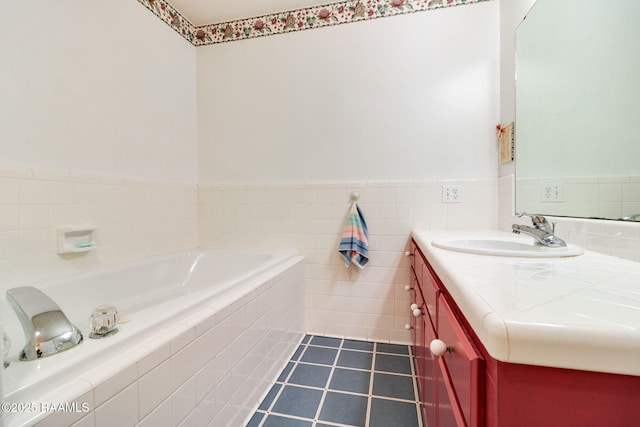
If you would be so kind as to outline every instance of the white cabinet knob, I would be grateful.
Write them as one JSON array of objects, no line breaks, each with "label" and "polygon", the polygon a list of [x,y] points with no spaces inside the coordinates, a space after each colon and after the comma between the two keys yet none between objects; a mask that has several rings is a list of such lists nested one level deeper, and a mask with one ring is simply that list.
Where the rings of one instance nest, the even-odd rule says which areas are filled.
[{"label": "white cabinet knob", "polygon": [[432,340],[429,346],[431,352],[436,356],[442,356],[446,353],[452,351],[452,348],[446,345],[443,341],[438,339],[433,339],[435,340]]},{"label": "white cabinet knob", "polygon": [[416,308],[412,310],[412,313],[414,317],[418,317],[422,315],[422,310],[421,312],[420,308]]},{"label": "white cabinet knob", "polygon": [[413,253],[412,255],[409,251],[405,251],[404,255],[407,257],[409,257],[413,255]]},{"label": "white cabinet knob", "polygon": [[413,311],[418,308],[419,308],[419,305],[415,303],[413,303],[412,305],[411,303],[410,310]]},{"label": "white cabinet knob", "polygon": [[410,285],[405,285],[405,288],[404,286],[405,291],[409,291],[413,289]]},{"label": "white cabinet knob", "polygon": [[406,330],[411,330],[412,328],[410,324],[405,324],[405,326],[404,326]]}]

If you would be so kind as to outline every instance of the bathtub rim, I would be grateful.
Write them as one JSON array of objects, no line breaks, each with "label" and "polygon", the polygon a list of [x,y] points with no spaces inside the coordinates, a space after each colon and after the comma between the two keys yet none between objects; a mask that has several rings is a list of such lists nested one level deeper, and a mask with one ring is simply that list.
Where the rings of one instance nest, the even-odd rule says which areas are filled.
[{"label": "bathtub rim", "polygon": [[[5,381],[2,398],[3,402],[71,402],[93,392],[102,384],[127,367],[140,361],[165,345],[171,344],[170,357],[182,349],[173,347],[174,341],[182,341],[185,334],[189,335],[189,343],[208,331],[207,325],[212,326],[223,320],[232,313],[234,304],[246,298],[252,299],[269,288],[269,282],[282,276],[304,261],[305,257],[294,251],[274,251],[283,256],[278,262],[245,279],[240,286],[228,289],[222,293],[206,297],[181,309],[162,320],[162,324],[168,324],[168,328],[147,336],[142,340],[128,347],[124,347],[144,331],[137,330],[116,334],[113,338],[121,337],[115,348],[108,353],[98,355],[95,360],[88,360],[92,354],[82,356],[78,353],[73,357],[64,360],[58,358],[55,369],[54,385],[48,387],[44,393],[30,394],[35,382],[13,389],[8,395]],[[39,413],[16,413],[2,414],[7,427],[32,425],[52,414],[40,411]],[[114,350],[120,350],[114,367],[108,375],[100,366],[114,356]],[[69,365],[78,368],[72,379],[62,381],[63,369]],[[56,356],[29,362],[15,362],[15,364],[34,363],[45,361],[56,361]],[[220,248],[200,248],[187,251],[180,251],[175,253],[214,250],[227,251]],[[102,403],[93,401],[91,408],[91,412]],[[157,257],[144,258],[161,258],[171,254],[167,254]],[[267,252],[263,250],[251,250],[255,252]],[[135,260],[126,264],[136,264]],[[96,343],[103,340],[90,340]],[[237,252],[246,252],[239,248]],[[256,290],[260,291],[252,296]],[[69,355],[74,353],[64,352]]]}]

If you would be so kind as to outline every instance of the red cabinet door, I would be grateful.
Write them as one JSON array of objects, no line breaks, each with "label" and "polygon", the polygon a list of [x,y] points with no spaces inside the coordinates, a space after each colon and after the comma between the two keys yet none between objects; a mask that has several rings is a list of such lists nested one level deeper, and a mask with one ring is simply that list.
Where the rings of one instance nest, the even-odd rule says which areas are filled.
[{"label": "red cabinet door", "polygon": [[439,333],[437,310],[438,310],[437,303],[437,297],[440,292],[438,284],[426,263],[421,263],[422,273],[421,288],[424,296],[428,314],[429,314],[429,318],[437,337]]},{"label": "red cabinet door", "polygon": [[[442,293],[438,299],[438,338],[447,345],[448,350],[443,356],[438,358],[442,372],[443,382],[446,386],[447,394],[451,400],[450,404],[452,415],[455,420],[455,424],[446,424],[440,423],[440,427],[447,427],[451,425],[460,426],[479,427],[483,425],[484,389],[484,360],[474,346],[456,317]],[[439,396],[444,397],[442,391]]]},{"label": "red cabinet door", "polygon": [[[424,324],[423,316],[414,316],[411,308],[407,307],[410,313],[411,323],[411,329],[413,349],[415,363],[416,375],[420,378],[424,377],[424,367],[425,347]],[[413,276],[411,295],[412,307],[417,306],[422,310],[424,306],[424,302],[419,288],[419,284],[414,274]]]},{"label": "red cabinet door", "polygon": [[440,358],[436,358],[437,392],[438,394],[437,399],[438,403],[437,418],[439,427],[463,427],[467,426],[450,382],[448,377],[444,359]]}]

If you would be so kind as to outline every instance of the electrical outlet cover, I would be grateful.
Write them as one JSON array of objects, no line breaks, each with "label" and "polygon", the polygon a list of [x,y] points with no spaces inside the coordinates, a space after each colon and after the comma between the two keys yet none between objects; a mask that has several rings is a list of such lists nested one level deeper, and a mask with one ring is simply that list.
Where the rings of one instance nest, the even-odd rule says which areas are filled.
[{"label": "electrical outlet cover", "polygon": [[563,200],[562,187],[562,183],[545,183],[541,185],[541,202],[562,202]]},{"label": "electrical outlet cover", "polygon": [[459,203],[463,202],[463,191],[462,186],[458,185],[442,185],[442,203]]}]

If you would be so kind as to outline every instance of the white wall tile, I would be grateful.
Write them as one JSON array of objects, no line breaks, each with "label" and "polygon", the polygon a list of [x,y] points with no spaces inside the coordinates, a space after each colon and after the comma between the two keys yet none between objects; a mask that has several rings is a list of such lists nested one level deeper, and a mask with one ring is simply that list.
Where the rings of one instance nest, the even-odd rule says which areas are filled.
[{"label": "white wall tile", "polygon": [[45,204],[49,203],[49,194],[47,182],[36,180],[21,180],[19,183],[19,189],[20,195],[19,200],[21,204]]},{"label": "white wall tile", "polygon": [[[200,241],[202,245],[223,247],[249,243],[258,247],[272,247],[276,245],[297,249],[306,256],[305,279],[307,286],[308,331],[333,331],[343,337],[349,330],[363,332],[357,322],[362,321],[348,316],[349,312],[394,316],[397,293],[392,286],[409,283],[409,265],[403,261],[403,254],[408,248],[410,230],[415,227],[468,228],[495,228],[497,224],[497,182],[491,179],[455,181],[465,189],[465,202],[456,204],[444,204],[441,200],[442,181],[391,182],[387,181],[354,183],[340,182],[333,183],[293,184],[284,193],[279,186],[256,185],[200,187],[198,199],[205,202],[200,206],[220,206],[223,200],[226,207],[241,206],[237,201],[246,199],[239,193],[246,192],[247,199],[256,200],[256,207],[252,211],[263,225],[249,233],[245,228],[246,220],[232,214],[222,223],[216,218],[200,219],[201,230]],[[350,205],[350,193],[355,190],[361,194],[360,203],[369,227],[370,263],[363,271],[345,268],[343,258],[337,253],[337,245]],[[376,336],[375,329],[397,329],[396,337],[406,336],[403,326],[391,326],[394,322],[384,322],[384,328],[374,321],[366,337]],[[292,211],[300,227],[289,226]],[[381,301],[386,298],[393,302],[387,306]],[[387,333],[380,333],[388,341],[391,336]],[[215,191],[218,202],[211,202]],[[284,225],[278,216],[287,217]],[[332,315],[319,316],[323,310]],[[216,229],[220,231],[213,233],[207,231]],[[277,209],[272,205],[278,200]]]},{"label": "white wall tile", "polygon": [[124,427],[131,426],[135,426],[138,422],[138,384],[134,383],[122,391],[100,406],[95,409],[95,427],[105,427],[120,426]]},{"label": "white wall tile", "polygon": [[87,415],[75,423],[70,426],[71,427],[94,427],[95,425],[95,414],[96,413],[92,412]]},{"label": "white wall tile", "polygon": [[[14,246],[8,251],[0,251],[0,259],[7,260],[1,265],[14,265],[40,279],[54,277],[62,272],[70,272],[195,247],[198,241],[197,230],[197,185],[146,182],[118,177],[109,177],[72,173],[64,171],[13,168],[15,177],[0,179],[0,247],[10,238],[18,240],[20,246]],[[56,229],[61,226],[71,226],[80,224],[92,224],[97,226],[96,239],[98,247],[93,253],[62,258],[57,255]],[[46,263],[35,266],[35,259],[47,259]],[[7,275],[5,271],[0,270],[0,275]]]},{"label": "white wall tile", "polygon": [[199,348],[198,343],[192,342],[189,345],[185,346],[170,359],[171,365],[171,380],[172,388],[174,391],[183,384],[197,372],[202,366],[199,365],[199,355],[197,351]]},{"label": "white wall tile", "polygon": [[20,181],[17,179],[0,177],[0,204],[18,204],[20,201]]},{"label": "white wall tile", "polygon": [[171,399],[167,399],[159,405],[149,414],[141,420],[138,427],[173,427],[172,420]]},{"label": "white wall tile", "polygon": [[137,368],[136,364],[133,364],[112,376],[107,380],[95,387],[94,392],[95,405],[99,406],[137,380],[138,376]]},{"label": "white wall tile", "polygon": [[146,416],[157,406],[164,400],[169,398],[171,394],[171,376],[170,361],[165,361],[142,377],[138,380],[139,404],[139,413],[141,418]]},{"label": "white wall tile", "polygon": [[172,425],[177,425],[196,407],[196,382],[194,377],[189,380],[184,382],[171,396],[172,420]]},{"label": "white wall tile", "polygon": [[[640,224],[633,222],[610,221],[579,218],[548,216],[549,221],[556,222],[556,234],[568,242],[582,247],[588,250],[616,256],[637,261],[640,261],[640,253],[637,249],[640,241]],[[510,230],[512,223],[523,221],[513,216],[513,210],[508,210],[503,206],[513,206],[513,202],[515,193],[513,176],[508,176],[500,179],[500,210],[501,217],[499,229]],[[594,211],[602,213],[603,205],[605,210],[612,208],[605,202],[585,202],[581,201],[570,207],[581,212],[586,216],[593,216]],[[633,178],[628,177],[606,177],[600,185],[608,186],[622,184],[622,193],[624,198],[628,187]],[[571,177],[566,179],[577,185],[597,185],[597,179]],[[617,214],[613,211],[607,211],[611,218],[626,212],[635,212],[634,206],[623,203],[621,212]],[[634,198],[637,194],[627,194]],[[519,190],[518,197],[522,196]],[[640,211],[640,203],[637,206]],[[602,197],[599,193],[597,198]]]},{"label": "white wall tile", "polygon": [[[92,412],[95,408],[93,396],[93,392],[89,391],[82,394],[71,402],[71,406],[75,409],[72,411],[59,411],[53,412],[47,417],[34,425],[38,427],[56,427],[64,425],[70,425],[86,416],[88,412]],[[65,387],[67,391],[71,389],[76,390],[85,390],[91,385],[85,381],[74,381],[67,384]],[[64,403],[55,397],[50,395],[46,401],[48,403],[55,404]]]}]

